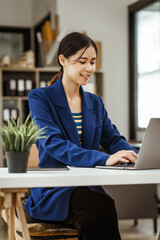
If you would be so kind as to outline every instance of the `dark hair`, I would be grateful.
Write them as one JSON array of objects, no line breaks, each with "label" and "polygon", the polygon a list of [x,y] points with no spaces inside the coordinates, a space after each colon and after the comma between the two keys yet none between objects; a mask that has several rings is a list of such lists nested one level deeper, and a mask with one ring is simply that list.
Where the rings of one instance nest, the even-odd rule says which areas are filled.
[{"label": "dark hair", "polygon": [[65,36],[60,42],[57,54],[57,61],[61,68],[59,73],[58,73],[53,77],[51,81],[48,82],[48,86],[51,86],[59,77],[63,75],[63,67],[60,63],[59,60],[59,56],[62,54],[65,58],[69,58],[71,56],[75,54],[80,50],[84,48],[84,50],[80,57],[79,58],[75,60],[75,62],[79,60],[84,53],[88,47],[93,46],[97,55],[97,48],[95,42],[90,38],[86,35],[78,32],[74,32]]}]

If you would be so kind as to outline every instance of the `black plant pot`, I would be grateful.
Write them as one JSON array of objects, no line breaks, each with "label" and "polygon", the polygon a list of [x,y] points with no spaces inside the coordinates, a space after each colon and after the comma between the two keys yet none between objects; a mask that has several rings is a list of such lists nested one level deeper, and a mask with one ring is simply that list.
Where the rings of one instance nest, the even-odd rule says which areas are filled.
[{"label": "black plant pot", "polygon": [[10,173],[25,173],[27,172],[27,168],[28,162],[29,152],[5,152],[6,159],[7,163],[8,171]]}]

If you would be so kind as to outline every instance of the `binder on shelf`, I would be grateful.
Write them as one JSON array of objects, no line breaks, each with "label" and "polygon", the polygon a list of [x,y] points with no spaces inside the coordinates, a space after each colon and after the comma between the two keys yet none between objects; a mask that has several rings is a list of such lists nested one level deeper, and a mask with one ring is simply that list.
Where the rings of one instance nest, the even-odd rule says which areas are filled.
[{"label": "binder on shelf", "polygon": [[22,118],[22,122],[24,122],[30,111],[29,107],[28,100],[24,100],[22,103],[22,109],[21,109],[23,113]]},{"label": "binder on shelf", "polygon": [[3,79],[3,94],[4,96],[8,96],[9,94],[9,80],[5,79]]},{"label": "binder on shelf", "polygon": [[26,79],[25,89],[26,91],[26,95],[28,95],[28,94],[33,87],[33,81],[30,79]]},{"label": "binder on shelf", "polygon": [[17,94],[17,88],[16,79],[9,79],[9,88],[8,95],[11,96],[16,96]]},{"label": "binder on shelf", "polygon": [[42,44],[43,46],[42,33],[40,32],[38,32],[36,33],[38,45],[38,66],[40,67],[44,67],[44,58],[43,50],[42,46],[43,48]]},{"label": "binder on shelf", "polygon": [[54,41],[55,39],[55,31],[51,29],[51,25],[50,21],[46,20],[48,21],[45,21],[44,25],[42,26],[43,40],[46,41]]},{"label": "binder on shelf", "polygon": [[8,108],[4,108],[3,111],[3,119],[2,120],[4,124],[7,124],[8,119],[9,121],[10,115],[10,109]]},{"label": "binder on shelf", "polygon": [[17,108],[13,108],[10,110],[10,114],[14,121],[15,120],[16,121],[18,117],[18,109]]},{"label": "binder on shelf", "polygon": [[23,79],[18,79],[17,83],[18,89],[18,96],[25,96],[25,80]]},{"label": "binder on shelf", "polygon": [[47,86],[47,82],[42,80],[40,82],[40,87],[46,87]]}]

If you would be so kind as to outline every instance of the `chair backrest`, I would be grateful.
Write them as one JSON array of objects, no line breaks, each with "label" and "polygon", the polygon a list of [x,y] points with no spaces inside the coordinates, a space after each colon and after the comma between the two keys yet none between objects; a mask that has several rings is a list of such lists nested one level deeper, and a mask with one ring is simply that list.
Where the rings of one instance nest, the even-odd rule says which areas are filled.
[{"label": "chair backrest", "polygon": [[30,150],[30,153],[28,161],[28,167],[30,168],[37,167],[39,162],[39,155],[38,150],[36,146],[36,144],[33,144]]}]

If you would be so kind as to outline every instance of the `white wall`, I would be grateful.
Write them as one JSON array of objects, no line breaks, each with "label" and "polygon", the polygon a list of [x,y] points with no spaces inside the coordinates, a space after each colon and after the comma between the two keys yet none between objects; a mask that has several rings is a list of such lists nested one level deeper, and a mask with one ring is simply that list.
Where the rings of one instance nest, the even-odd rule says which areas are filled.
[{"label": "white wall", "polygon": [[32,24],[34,25],[40,21],[42,19],[50,12],[51,12],[52,24],[52,28],[54,28],[54,14],[56,14],[56,0],[32,0]]},{"label": "white wall", "polygon": [[[56,0],[26,0],[0,0],[0,26],[13,26],[26,27],[30,27],[37,23],[38,22],[43,18],[50,12],[51,12],[51,16],[54,20],[54,15],[56,12]],[[53,20],[53,26],[52,26],[54,29],[54,22]]]},{"label": "white wall", "polygon": [[32,23],[31,3],[32,0],[0,0],[0,26],[11,26],[26,27],[30,27]]},{"label": "white wall", "polygon": [[123,0],[127,2],[125,3],[128,5],[130,5],[136,2],[141,1],[139,0]]},{"label": "white wall", "polygon": [[95,40],[100,40],[102,43],[102,69],[104,72],[104,99],[105,105],[108,111],[113,123],[116,124],[121,133],[128,138],[128,121],[129,117],[128,112],[128,48],[127,17],[127,10],[126,3],[122,0],[114,0],[110,1],[102,0],[80,0],[57,0],[57,12],[60,17],[60,30],[67,29],[70,31],[86,31],[89,36]]}]

